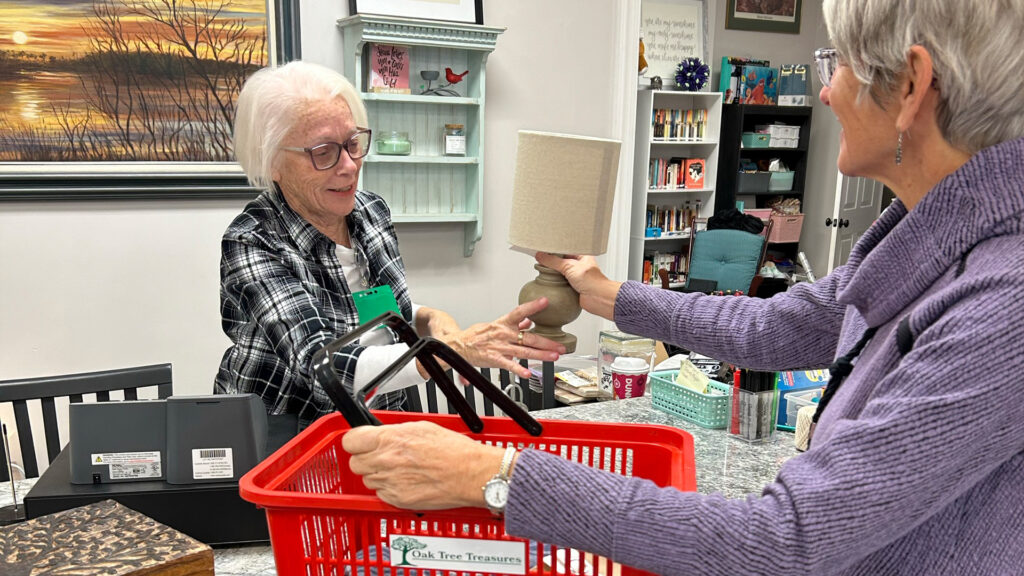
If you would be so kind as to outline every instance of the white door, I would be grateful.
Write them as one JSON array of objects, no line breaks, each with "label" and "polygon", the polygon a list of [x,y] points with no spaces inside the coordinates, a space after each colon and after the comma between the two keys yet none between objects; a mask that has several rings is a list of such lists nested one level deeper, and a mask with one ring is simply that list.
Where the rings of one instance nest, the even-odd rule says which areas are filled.
[{"label": "white door", "polygon": [[869,179],[847,177],[839,173],[837,180],[835,210],[831,218],[826,218],[824,225],[832,228],[829,272],[846,262],[853,246],[861,236],[881,213],[881,206],[884,186],[880,183]]}]

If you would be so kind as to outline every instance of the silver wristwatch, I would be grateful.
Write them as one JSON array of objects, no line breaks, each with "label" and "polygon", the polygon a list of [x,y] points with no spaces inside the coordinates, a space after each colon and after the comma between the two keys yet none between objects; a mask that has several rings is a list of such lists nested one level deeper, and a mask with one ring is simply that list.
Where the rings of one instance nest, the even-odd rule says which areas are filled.
[{"label": "silver wristwatch", "polygon": [[487,507],[494,514],[499,515],[503,513],[508,500],[510,479],[509,474],[512,463],[517,450],[514,446],[508,446],[506,450],[498,473],[489,480],[482,489]]}]

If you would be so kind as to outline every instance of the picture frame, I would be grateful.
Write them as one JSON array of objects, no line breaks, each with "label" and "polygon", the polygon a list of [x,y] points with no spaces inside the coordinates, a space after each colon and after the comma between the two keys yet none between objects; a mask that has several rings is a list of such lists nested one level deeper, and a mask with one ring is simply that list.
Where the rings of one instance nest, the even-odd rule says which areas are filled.
[{"label": "picture frame", "polygon": [[766,7],[764,3],[751,0],[727,0],[725,28],[739,30],[799,34],[802,5],[802,0],[774,0]]},{"label": "picture frame", "polygon": [[480,25],[484,24],[483,15],[483,0],[349,0],[349,7],[350,15],[362,13],[381,15],[468,23]]},{"label": "picture frame", "polygon": [[[712,48],[714,44],[713,29],[709,21],[710,15],[714,10],[714,4],[709,5],[709,0],[643,0],[641,4],[641,37],[645,46],[645,56],[649,69],[641,76],[640,85],[647,84],[646,79],[661,78],[663,90],[675,86],[675,70],[683,58],[696,56],[713,69]],[[703,90],[709,90],[710,81]],[[689,49],[679,47],[684,43]],[[689,31],[682,35],[682,30]]]},{"label": "picture frame", "polygon": [[[65,25],[82,27],[84,41],[72,52],[61,53],[51,45],[45,58],[27,50],[22,62],[8,61],[9,69],[22,68],[16,76],[0,76],[0,82],[18,82],[36,89],[34,110],[0,108],[0,122],[6,142],[0,144],[7,157],[0,156],[0,202],[84,200],[227,199],[255,197],[260,191],[250,186],[240,166],[231,159],[230,144],[234,99],[246,76],[271,62],[283,62],[300,57],[298,0],[236,0],[237,12],[217,12],[224,20],[206,22],[208,31],[230,35],[249,52],[221,58],[218,70],[235,67],[230,76],[216,76],[217,82],[233,82],[232,92],[198,91],[187,96],[207,98],[204,109],[217,109],[219,116],[174,118],[173,129],[213,122],[218,128],[207,128],[202,138],[162,131],[162,126],[173,125],[163,114],[139,110],[139,103],[181,106],[184,97],[175,100],[164,85],[137,82],[144,74],[132,67],[133,76],[117,76],[132,55],[115,53],[109,57],[116,63],[103,68],[88,68],[82,58],[98,60],[110,54],[101,50],[104,12],[94,7],[131,9],[133,3],[108,0],[95,2],[91,14],[73,16]],[[132,48],[145,53],[148,41],[154,52],[165,50],[159,71],[189,69],[183,63],[167,63],[175,57],[166,55],[167,44],[159,45],[157,27],[168,24],[154,20],[148,36],[124,39],[141,41]],[[112,119],[126,108],[105,88],[122,78],[130,78],[139,92],[133,96],[132,121]],[[74,90],[46,90],[46,85],[31,85],[32,70],[48,72],[47,77],[63,75]],[[24,2],[0,2],[0,11],[7,23],[17,23],[17,9],[24,9]],[[86,78],[86,74],[107,74],[104,85]],[[20,39],[31,47],[31,30],[20,33]],[[216,145],[195,144],[216,137]],[[39,9],[58,2],[38,1]],[[190,76],[175,79],[180,85]],[[136,8],[150,0],[137,0]],[[106,12],[107,18],[123,15]],[[202,0],[190,0],[200,8]],[[265,9],[265,21],[257,15]],[[123,83],[117,90],[127,91]]]}]

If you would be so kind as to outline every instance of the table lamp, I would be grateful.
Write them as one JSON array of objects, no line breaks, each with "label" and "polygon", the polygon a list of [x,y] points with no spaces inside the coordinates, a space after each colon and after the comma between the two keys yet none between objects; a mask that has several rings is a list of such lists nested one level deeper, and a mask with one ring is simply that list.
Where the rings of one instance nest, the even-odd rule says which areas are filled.
[{"label": "table lamp", "polygon": [[[606,252],[618,169],[620,142],[606,139],[530,131],[519,131],[513,197],[508,241],[516,249],[529,252],[541,251],[561,255],[599,255]],[[539,264],[534,264],[539,276],[522,287],[519,297],[521,303],[547,296],[549,304],[545,310],[531,318],[535,325],[532,331],[564,345],[568,353],[575,352],[577,337],[563,331],[561,327],[576,319],[580,313],[579,296],[560,273]]]}]

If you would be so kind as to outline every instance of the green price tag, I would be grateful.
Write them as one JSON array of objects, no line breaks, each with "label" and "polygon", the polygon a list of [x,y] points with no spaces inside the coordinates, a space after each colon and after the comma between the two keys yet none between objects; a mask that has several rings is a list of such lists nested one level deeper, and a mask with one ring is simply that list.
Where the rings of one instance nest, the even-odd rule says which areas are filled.
[{"label": "green price tag", "polygon": [[360,326],[387,312],[392,311],[400,315],[402,315],[392,289],[389,285],[385,285],[353,293],[353,298],[357,310]]}]

